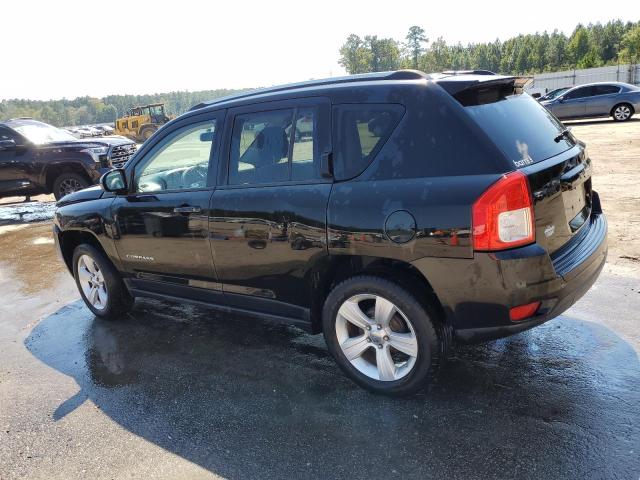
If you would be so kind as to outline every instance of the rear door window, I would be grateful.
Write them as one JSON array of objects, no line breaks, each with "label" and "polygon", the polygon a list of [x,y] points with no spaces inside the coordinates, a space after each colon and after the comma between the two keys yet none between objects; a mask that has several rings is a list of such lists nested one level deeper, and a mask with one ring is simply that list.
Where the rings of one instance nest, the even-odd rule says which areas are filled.
[{"label": "rear door window", "polygon": [[592,93],[595,95],[601,95],[614,94],[619,93],[620,89],[621,88],[614,85],[597,85],[593,87],[594,92]]},{"label": "rear door window", "polygon": [[547,110],[531,97],[525,94],[508,95],[496,102],[464,107],[468,113],[513,163],[515,167],[523,167],[559,154],[575,146],[575,139],[570,135],[559,136],[564,130],[564,126]]},{"label": "rear door window", "polygon": [[287,109],[243,115],[239,115],[235,118],[233,131],[230,170],[230,184],[258,184],[287,181],[289,177],[289,167],[288,163],[290,138],[289,133],[293,118],[294,109]]},{"label": "rear door window", "polygon": [[318,143],[316,139],[317,133],[317,126],[318,117],[316,108],[301,108],[296,111],[295,128],[293,138],[293,147],[291,163],[291,179],[295,181],[319,178],[319,158]]},{"label": "rear door window", "polygon": [[342,180],[352,178],[363,172],[390,136],[404,114],[404,106],[395,104],[345,104],[333,106],[334,175],[337,180]]},{"label": "rear door window", "polygon": [[229,184],[234,185],[251,185],[320,179],[319,110],[314,106],[265,111],[238,115],[234,119],[229,170]]}]

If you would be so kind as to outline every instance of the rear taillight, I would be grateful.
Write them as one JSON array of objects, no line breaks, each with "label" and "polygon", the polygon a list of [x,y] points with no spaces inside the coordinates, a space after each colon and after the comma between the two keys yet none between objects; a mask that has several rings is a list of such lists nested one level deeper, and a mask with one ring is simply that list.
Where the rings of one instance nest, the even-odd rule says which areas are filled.
[{"label": "rear taillight", "polygon": [[535,242],[534,214],[531,194],[527,177],[520,170],[505,175],[487,189],[474,204],[472,208],[473,242],[474,250],[481,251],[491,251],[507,249]]}]

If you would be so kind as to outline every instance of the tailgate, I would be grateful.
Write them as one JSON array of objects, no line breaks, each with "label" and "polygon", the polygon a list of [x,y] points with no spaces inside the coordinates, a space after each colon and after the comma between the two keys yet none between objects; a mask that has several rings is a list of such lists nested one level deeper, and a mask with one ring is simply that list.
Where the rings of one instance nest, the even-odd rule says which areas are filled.
[{"label": "tailgate", "polygon": [[580,144],[575,147],[561,154],[530,166],[520,169],[528,176],[534,203],[536,241],[551,254],[564,245],[579,232],[583,226],[588,225],[592,207],[592,191],[591,182],[592,170],[591,161]]},{"label": "tailgate", "polygon": [[533,197],[536,234],[536,241],[551,254],[564,245],[580,231],[590,217],[592,202],[591,182],[592,168],[583,143],[579,142],[553,115],[527,94],[514,94],[503,86],[497,90],[492,86],[488,88],[467,90],[454,96],[465,106],[465,110],[503,153],[507,162],[506,169],[519,170],[527,175]]}]

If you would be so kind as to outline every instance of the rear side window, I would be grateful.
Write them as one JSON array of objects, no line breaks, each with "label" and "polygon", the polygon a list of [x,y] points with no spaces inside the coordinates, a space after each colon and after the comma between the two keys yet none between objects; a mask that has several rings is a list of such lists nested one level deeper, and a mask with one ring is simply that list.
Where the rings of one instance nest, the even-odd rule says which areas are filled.
[{"label": "rear side window", "polygon": [[593,87],[593,95],[602,95],[619,93],[620,89],[621,88],[613,85],[597,85]]},{"label": "rear side window", "polygon": [[364,171],[384,144],[400,121],[404,112],[404,106],[393,104],[344,104],[333,107],[334,176],[339,180],[353,178]]},{"label": "rear side window", "polygon": [[576,143],[570,135],[560,136],[564,129],[561,123],[547,110],[531,97],[525,94],[517,94],[507,96],[496,102],[464,107],[468,113],[502,151],[515,167],[523,167],[543,160],[561,153],[573,147]]}]

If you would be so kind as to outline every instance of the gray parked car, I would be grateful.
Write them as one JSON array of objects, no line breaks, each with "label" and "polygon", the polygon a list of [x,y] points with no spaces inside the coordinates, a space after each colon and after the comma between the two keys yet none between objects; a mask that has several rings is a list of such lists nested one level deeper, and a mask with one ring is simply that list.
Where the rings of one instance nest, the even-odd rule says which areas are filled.
[{"label": "gray parked car", "polygon": [[636,112],[640,111],[640,88],[629,84],[618,82],[601,82],[575,86],[556,98],[540,102],[560,119],[570,119],[612,116],[615,121],[626,121]]}]

